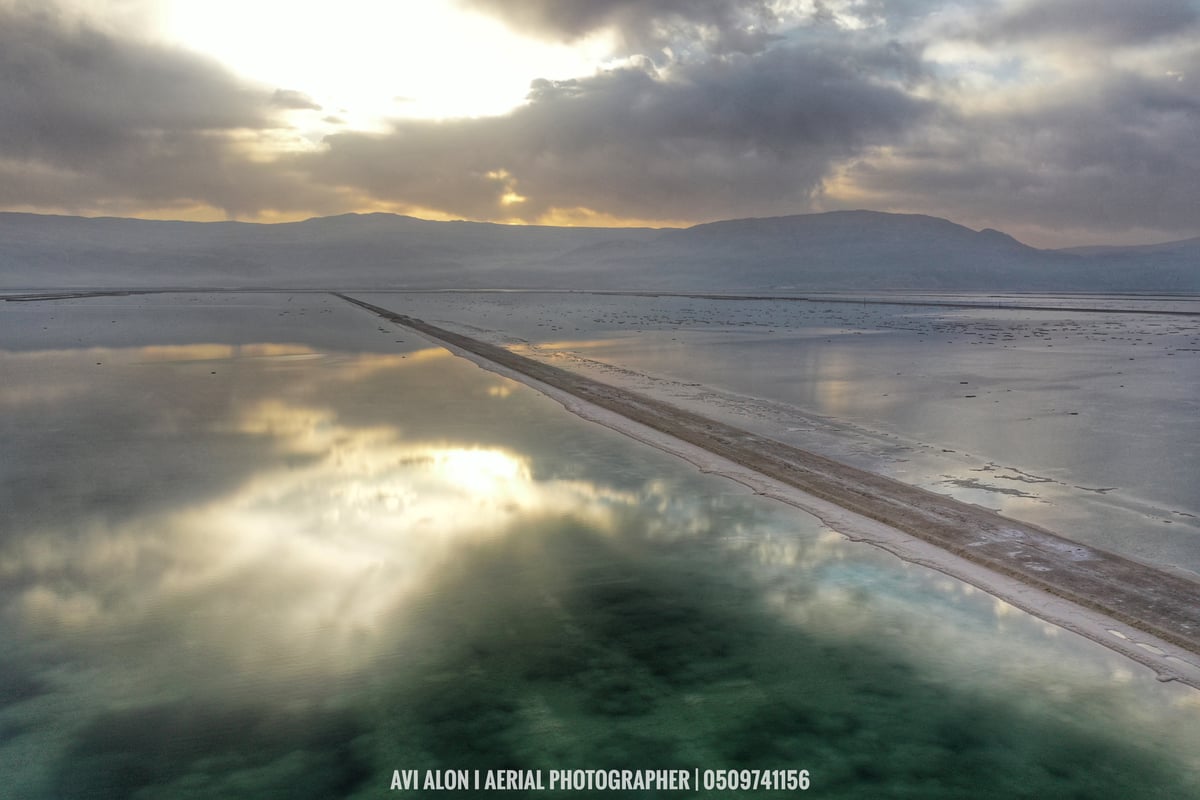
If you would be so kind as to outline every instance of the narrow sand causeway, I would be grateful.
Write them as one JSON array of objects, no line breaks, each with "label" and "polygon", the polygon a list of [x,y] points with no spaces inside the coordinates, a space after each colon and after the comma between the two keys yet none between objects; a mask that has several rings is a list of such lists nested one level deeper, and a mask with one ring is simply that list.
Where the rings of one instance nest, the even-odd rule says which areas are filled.
[{"label": "narrow sand causeway", "polygon": [[823,456],[514,353],[510,351],[338,293],[340,298],[413,330],[486,367],[526,382],[563,402],[575,412],[681,456],[704,468],[730,477],[759,491],[809,511],[846,536],[875,544],[909,561],[920,563],[974,585],[1030,613],[1091,638],[1156,670],[1161,678],[1200,686],[1200,582],[1055,535],[1048,530],[832,460]]}]

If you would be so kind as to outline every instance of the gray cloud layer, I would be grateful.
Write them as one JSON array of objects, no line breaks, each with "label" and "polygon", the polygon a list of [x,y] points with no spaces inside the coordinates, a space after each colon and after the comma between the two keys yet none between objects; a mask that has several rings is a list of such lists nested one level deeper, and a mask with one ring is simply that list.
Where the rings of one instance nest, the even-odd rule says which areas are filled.
[{"label": "gray cloud layer", "polygon": [[[955,33],[958,41],[1014,44],[1008,70],[1016,77],[995,87],[996,99],[948,88],[939,96],[941,113],[906,142],[899,142],[883,156],[867,156],[853,165],[848,174],[875,205],[953,215],[964,221],[1050,230],[1093,228],[1110,232],[1137,227],[1185,236],[1200,232],[1200,91],[1200,5],[1184,0],[1149,0],[1139,3],[1061,1],[1053,3],[1024,3],[982,15]],[[967,114],[958,104],[983,100],[982,108]],[[1019,86],[1025,75],[1036,76],[1027,90]]]},{"label": "gray cloud layer", "polygon": [[938,214],[980,226],[1113,231],[1134,227],[1186,236],[1200,234],[1200,5],[1194,0],[1007,2],[828,0],[803,13],[768,0],[513,2],[462,0],[463,4],[550,40],[574,40],[598,30],[614,30],[631,59],[623,67],[571,80],[533,82],[529,103],[504,116],[440,121],[396,120],[385,134],[344,130],[313,152],[252,156],[250,144],[287,134],[284,113],[320,110],[310,97],[287,88],[250,86],[202,56],[109,34],[66,17],[0,1],[0,206],[132,210],[204,205],[244,218],[265,212],[328,213],[386,203],[472,218],[536,220],[557,210],[587,209],[624,218],[701,220],[851,206]]},{"label": "gray cloud layer", "polygon": [[495,15],[518,30],[564,41],[573,41],[595,32],[605,30],[615,33],[626,49],[636,52],[696,42],[715,52],[753,52],[761,50],[771,39],[770,29],[780,20],[769,0],[458,0],[464,7]]},{"label": "gray cloud layer", "polygon": [[[914,56],[900,47],[861,52],[832,47],[819,49],[775,48],[759,57],[713,60],[674,70],[668,78],[638,67],[615,70],[593,77],[556,83],[541,81],[534,85],[530,104],[505,117],[440,122],[401,122],[386,136],[351,133],[330,137],[328,149],[306,165],[324,181],[362,186],[375,196],[407,200],[473,217],[505,213],[533,220],[554,207],[586,207],[646,218],[715,217],[734,213],[768,213],[781,202],[803,206],[834,160],[849,155],[867,143],[883,141],[925,115],[929,105],[873,78],[860,64],[871,60],[879,69],[905,74],[914,68]],[[501,209],[501,197],[511,190],[528,198]]]},{"label": "gray cloud layer", "polygon": [[298,92],[271,92],[244,84],[215,62],[199,56],[153,44],[122,39],[47,7],[38,8],[0,4],[0,205],[90,206],[108,202],[122,209],[199,203],[214,206],[232,214],[250,214],[276,205],[281,197],[317,199],[317,194],[278,169],[248,160],[240,151],[239,136],[273,129],[278,109],[302,107],[312,102]]},{"label": "gray cloud layer", "polygon": [[944,140],[939,146],[907,148],[896,158],[864,160],[853,172],[886,205],[939,211],[952,208],[977,220],[995,218],[1018,224],[1069,228],[1099,226],[1114,230],[1133,226],[1185,233],[1195,230],[1200,211],[1200,106],[1193,81],[1153,80],[1117,74],[1093,94],[1065,98],[1053,108],[944,119],[937,133]]},{"label": "gray cloud layer", "polygon": [[1090,40],[1096,43],[1126,45],[1179,35],[1183,30],[1196,25],[1200,12],[1192,0],[1150,0],[1146,2],[1130,2],[1126,0],[1056,0],[1052,2],[1026,1],[988,16],[979,34],[986,41],[1041,40],[1061,38]]}]

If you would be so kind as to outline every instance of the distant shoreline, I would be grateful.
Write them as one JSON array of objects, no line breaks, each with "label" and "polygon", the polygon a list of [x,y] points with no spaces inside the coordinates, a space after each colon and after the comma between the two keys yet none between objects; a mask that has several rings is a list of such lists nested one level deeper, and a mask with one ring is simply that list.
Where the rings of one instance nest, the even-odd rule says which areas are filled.
[{"label": "distant shoreline", "polygon": [[[1034,304],[1017,300],[1021,295],[1009,295],[1014,301],[958,301],[946,299],[932,299],[933,292],[914,293],[908,290],[858,296],[853,293],[797,294],[784,292],[765,294],[656,291],[628,291],[593,289],[500,289],[492,288],[452,289],[375,288],[371,289],[344,289],[340,291],[401,292],[423,294],[585,294],[639,297],[663,297],[731,301],[758,301],[866,305],[883,305],[994,310],[1023,310],[1080,313],[1200,317],[1200,311],[1169,309]],[[0,292],[0,299],[9,302],[31,302],[95,297],[182,293],[332,293],[341,296],[338,290],[327,288],[310,288],[255,287],[251,288],[125,288],[100,289],[87,288],[46,291]],[[1191,293],[1138,295],[1130,293],[1072,294],[1074,298],[1116,297],[1146,301],[1197,300],[1200,296]],[[954,297],[972,292],[949,292]],[[993,293],[979,292],[980,296],[995,297]],[[1032,297],[1046,297],[1045,293],[1032,293]]]}]

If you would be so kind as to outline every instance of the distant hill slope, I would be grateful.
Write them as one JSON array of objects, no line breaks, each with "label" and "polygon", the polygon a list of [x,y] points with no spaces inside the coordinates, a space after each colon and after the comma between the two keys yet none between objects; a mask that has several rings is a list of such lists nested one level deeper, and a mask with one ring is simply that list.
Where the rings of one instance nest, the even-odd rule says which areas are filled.
[{"label": "distant hill slope", "polygon": [[1140,248],[1083,248],[1061,251],[1037,250],[995,230],[975,231],[940,218],[864,211],[843,211],[820,214],[722,221],[681,229],[562,228],[465,222],[435,222],[388,214],[346,215],[279,224],[177,222],[0,213],[0,288],[151,287],[209,287],[582,288],[704,291],[881,289],[1047,291],[1200,291],[1200,239]]},{"label": "distant hill slope", "polygon": [[1181,255],[1191,254],[1193,256],[1200,251],[1200,237],[1190,239],[1149,245],[1127,246],[1089,246],[1065,248],[1058,252],[1089,256],[1112,256],[1139,255],[1166,253]]}]

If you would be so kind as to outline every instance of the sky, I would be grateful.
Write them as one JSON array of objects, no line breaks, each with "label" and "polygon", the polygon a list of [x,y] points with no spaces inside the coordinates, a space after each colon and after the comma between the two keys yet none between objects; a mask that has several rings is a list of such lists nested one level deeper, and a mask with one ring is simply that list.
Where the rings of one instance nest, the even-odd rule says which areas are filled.
[{"label": "sky", "polygon": [[647,0],[431,0],[397,2],[273,0],[0,0],[0,210],[170,219],[279,221],[350,212],[395,212],[426,218],[545,224],[678,226],[715,220],[860,208],[941,216],[975,228],[995,227],[1037,246],[1147,243],[1200,236],[1200,0]]}]

